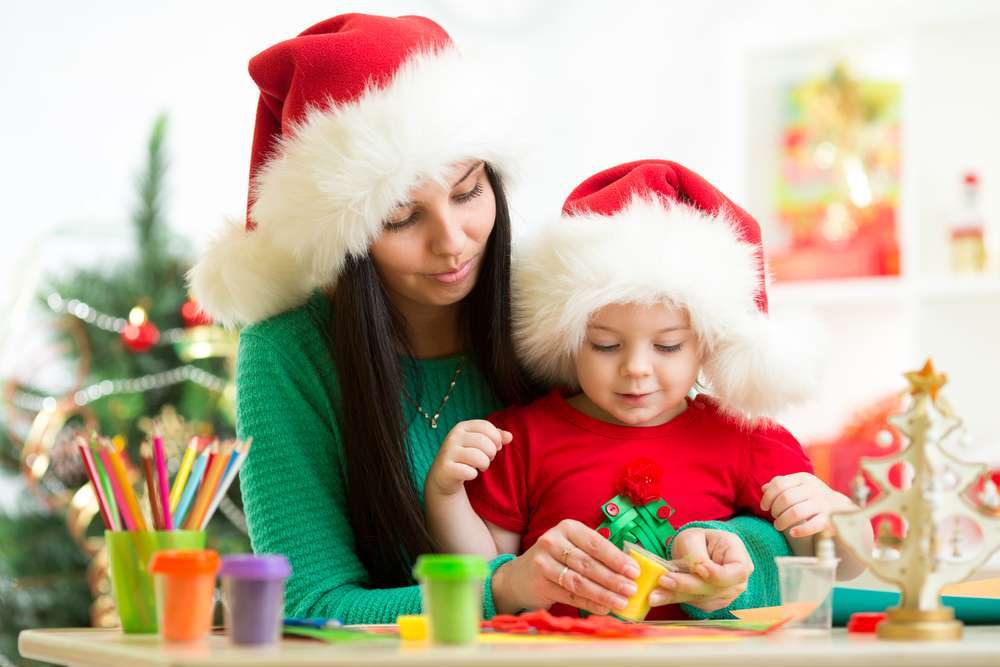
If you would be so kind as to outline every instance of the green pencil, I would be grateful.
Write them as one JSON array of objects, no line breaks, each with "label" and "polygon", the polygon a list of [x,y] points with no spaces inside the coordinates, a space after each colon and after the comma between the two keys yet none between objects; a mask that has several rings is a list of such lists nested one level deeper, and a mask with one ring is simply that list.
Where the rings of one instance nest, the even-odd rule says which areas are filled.
[{"label": "green pencil", "polygon": [[[101,458],[96,453],[93,457],[96,469],[100,478],[100,482],[108,502],[108,507],[113,525],[113,530],[121,530],[120,520],[115,498],[108,474],[104,468]],[[93,446],[91,448],[93,452]]]}]

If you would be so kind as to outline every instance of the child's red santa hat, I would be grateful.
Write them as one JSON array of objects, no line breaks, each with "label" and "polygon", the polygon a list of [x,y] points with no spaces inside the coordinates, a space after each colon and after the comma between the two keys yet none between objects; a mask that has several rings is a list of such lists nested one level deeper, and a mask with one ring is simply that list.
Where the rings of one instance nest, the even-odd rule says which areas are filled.
[{"label": "child's red santa hat", "polygon": [[230,223],[188,275],[194,297],[215,320],[227,326],[250,324],[302,304],[315,289],[335,284],[348,256],[364,256],[389,214],[421,180],[441,180],[448,167],[467,159],[483,159],[505,176],[510,164],[496,149],[509,143],[511,113],[504,100],[514,96],[496,78],[457,53],[447,33],[433,21],[416,15],[393,18],[349,13],[322,22],[264,51],[250,61],[249,71],[260,90],[252,152],[247,219]]},{"label": "child's red santa hat", "polygon": [[778,324],[768,316],[766,277],[759,226],[753,218],[697,174],[676,163],[662,160],[644,160],[614,167],[588,178],[571,193],[564,205],[562,218],[516,245],[514,266],[515,340],[523,362],[541,381],[576,386],[573,357],[584,340],[589,315],[610,303],[667,303],[687,309],[704,351],[703,376],[724,412],[745,421],[772,415],[791,401],[804,397],[814,384],[815,340],[800,329]]}]

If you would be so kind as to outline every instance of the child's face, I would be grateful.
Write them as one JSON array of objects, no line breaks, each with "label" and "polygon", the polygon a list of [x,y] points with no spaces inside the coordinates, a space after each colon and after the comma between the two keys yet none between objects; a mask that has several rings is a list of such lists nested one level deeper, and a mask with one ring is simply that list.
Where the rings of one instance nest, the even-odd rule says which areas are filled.
[{"label": "child's face", "polygon": [[665,423],[685,409],[685,397],[696,381],[701,362],[698,342],[686,310],[675,309],[665,305],[613,304],[596,311],[590,318],[585,339],[576,357],[576,372],[582,390],[601,416],[611,422],[634,426],[653,426]]}]

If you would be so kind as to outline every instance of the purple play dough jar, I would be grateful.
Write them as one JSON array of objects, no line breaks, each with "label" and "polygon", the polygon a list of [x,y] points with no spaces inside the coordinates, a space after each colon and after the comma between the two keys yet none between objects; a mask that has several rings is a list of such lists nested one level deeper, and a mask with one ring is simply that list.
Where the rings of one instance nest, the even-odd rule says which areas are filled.
[{"label": "purple play dough jar", "polygon": [[220,573],[226,626],[231,641],[236,644],[247,645],[272,644],[280,638],[283,624],[284,584],[291,571],[287,559],[280,555],[235,555],[223,557]]}]

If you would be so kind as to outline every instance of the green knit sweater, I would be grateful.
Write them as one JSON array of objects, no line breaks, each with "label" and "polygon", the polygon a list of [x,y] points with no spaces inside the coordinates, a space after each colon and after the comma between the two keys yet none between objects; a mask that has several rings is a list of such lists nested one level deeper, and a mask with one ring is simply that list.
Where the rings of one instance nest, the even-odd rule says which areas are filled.
[{"label": "green knit sweater", "polygon": [[[253,437],[253,446],[239,476],[253,551],[260,553],[286,554],[294,570],[286,586],[285,614],[303,617],[335,617],[349,623],[391,623],[398,615],[419,613],[421,604],[418,586],[383,589],[370,589],[367,574],[357,555],[348,515],[340,436],[334,406],[341,392],[322,331],[330,315],[329,301],[318,293],[303,306],[241,331],[236,372],[237,431],[239,438]],[[458,421],[483,417],[501,407],[479,370],[467,362],[435,430],[408,401],[403,405],[413,480],[422,504],[425,477],[444,437]],[[747,591],[733,604],[742,607],[776,604],[776,588],[773,557],[784,540],[767,522],[733,522],[713,526],[738,532],[747,544],[756,567]],[[404,382],[413,395],[423,396],[424,409],[433,413],[454,375],[460,357],[418,360],[405,366]],[[484,617],[495,615],[489,579],[484,590]],[[508,554],[491,562],[490,573],[511,558]],[[369,400],[374,397],[347,396],[345,400]],[[729,616],[726,609],[713,616]]]}]

